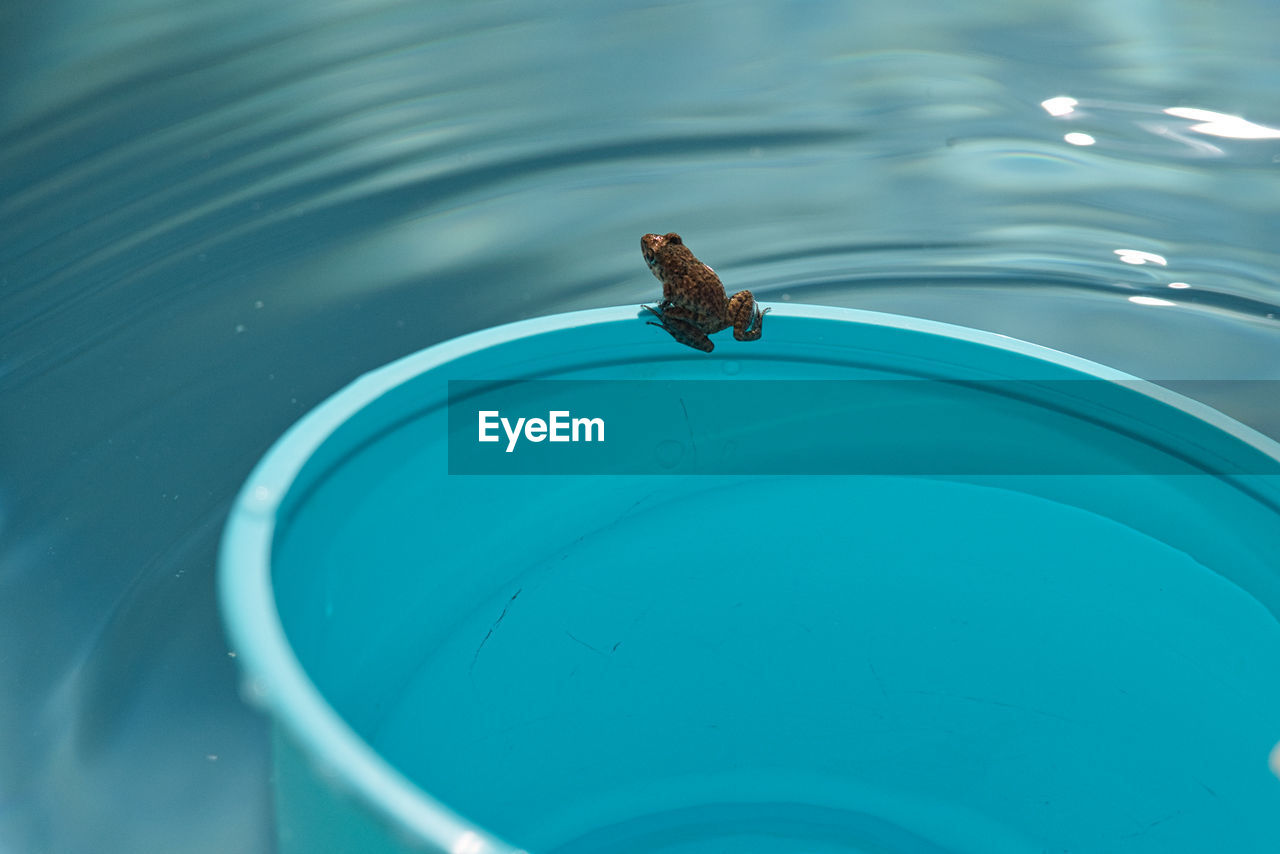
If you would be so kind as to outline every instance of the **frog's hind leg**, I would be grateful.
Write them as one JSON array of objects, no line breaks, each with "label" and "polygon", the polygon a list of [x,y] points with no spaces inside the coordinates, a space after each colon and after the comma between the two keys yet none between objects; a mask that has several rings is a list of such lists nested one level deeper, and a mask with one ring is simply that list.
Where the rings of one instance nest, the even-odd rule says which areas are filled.
[{"label": "frog's hind leg", "polygon": [[670,310],[665,300],[657,309],[647,306],[641,306],[658,317],[658,322],[648,321],[648,325],[658,326],[664,329],[677,341],[690,347],[706,352],[712,352],[714,345],[706,334],[696,326],[688,321],[678,317]]},{"label": "frog's hind leg", "polygon": [[762,325],[763,315],[768,312],[768,308],[761,310],[757,307],[753,296],[750,291],[743,290],[737,293],[729,300],[727,314],[733,327],[735,339],[742,341],[751,341],[758,340],[762,334]]}]

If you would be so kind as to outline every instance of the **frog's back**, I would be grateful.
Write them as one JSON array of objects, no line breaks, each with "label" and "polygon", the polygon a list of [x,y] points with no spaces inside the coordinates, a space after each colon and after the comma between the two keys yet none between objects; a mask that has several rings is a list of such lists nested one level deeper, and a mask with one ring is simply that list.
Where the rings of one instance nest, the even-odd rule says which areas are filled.
[{"label": "frog's back", "polygon": [[664,298],[705,316],[709,320],[723,317],[727,304],[727,298],[723,284],[713,269],[701,261],[681,242],[664,246],[659,258],[660,278],[664,287]]}]

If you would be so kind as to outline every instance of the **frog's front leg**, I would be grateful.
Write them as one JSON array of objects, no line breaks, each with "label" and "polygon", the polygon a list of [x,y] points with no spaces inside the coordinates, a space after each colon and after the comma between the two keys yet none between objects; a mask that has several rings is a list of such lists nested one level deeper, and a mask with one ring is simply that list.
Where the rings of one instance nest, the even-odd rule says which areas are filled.
[{"label": "frog's front leg", "polygon": [[769,309],[760,310],[756,306],[754,298],[750,291],[744,290],[737,293],[729,300],[727,312],[727,316],[733,327],[735,339],[742,341],[751,341],[758,340],[762,334],[762,322],[763,316]]},{"label": "frog's front leg", "polygon": [[678,342],[705,352],[712,352],[714,345],[706,334],[694,324],[679,316],[682,312],[678,307],[670,304],[664,300],[657,309],[647,306],[641,306],[658,317],[658,322],[648,321],[648,325],[659,326],[664,329]]}]

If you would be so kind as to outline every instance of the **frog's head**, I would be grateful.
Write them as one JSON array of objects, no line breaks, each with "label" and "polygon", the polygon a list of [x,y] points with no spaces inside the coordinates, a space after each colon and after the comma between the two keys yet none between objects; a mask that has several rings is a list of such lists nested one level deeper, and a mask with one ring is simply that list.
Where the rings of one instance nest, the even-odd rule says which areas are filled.
[{"label": "frog's head", "polygon": [[681,245],[682,241],[679,235],[675,233],[669,233],[665,235],[651,234],[643,235],[641,241],[642,252],[647,264],[652,268],[656,262],[658,253],[666,245]]}]

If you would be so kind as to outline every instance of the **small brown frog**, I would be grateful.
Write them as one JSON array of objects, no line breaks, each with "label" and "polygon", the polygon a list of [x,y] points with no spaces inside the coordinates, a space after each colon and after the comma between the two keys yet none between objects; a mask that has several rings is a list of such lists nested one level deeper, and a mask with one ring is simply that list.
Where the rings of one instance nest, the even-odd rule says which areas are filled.
[{"label": "small brown frog", "polygon": [[696,258],[675,232],[664,235],[646,234],[641,239],[642,252],[650,269],[663,285],[663,299],[656,309],[646,305],[642,307],[657,316],[658,322],[649,321],[649,325],[661,326],[680,343],[710,353],[714,347],[708,335],[733,326],[735,339],[742,341],[758,340],[762,335],[762,316],[770,309],[759,310],[750,291],[740,291],[730,298],[714,270]]}]

